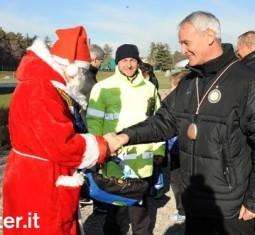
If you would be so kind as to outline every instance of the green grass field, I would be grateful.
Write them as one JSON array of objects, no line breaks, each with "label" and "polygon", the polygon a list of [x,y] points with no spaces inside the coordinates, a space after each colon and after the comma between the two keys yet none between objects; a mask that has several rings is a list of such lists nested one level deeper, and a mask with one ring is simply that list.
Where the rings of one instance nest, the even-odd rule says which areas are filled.
[{"label": "green grass field", "polygon": [[[16,80],[14,76],[14,72],[8,71],[0,71],[0,84],[3,83],[16,83]],[[11,99],[11,94],[7,94],[5,95],[0,95],[0,108],[3,107],[8,107]]]},{"label": "green grass field", "polygon": [[155,72],[156,77],[158,78],[159,84],[159,89],[169,89],[170,87],[170,79],[165,77],[165,72]]},{"label": "green grass field", "polygon": [[[165,78],[164,76],[164,72],[156,72],[155,74],[159,81],[159,89],[168,89],[170,85],[169,79]],[[1,72],[0,70],[0,83],[15,83],[16,81],[14,77],[14,72]],[[7,94],[9,95],[0,95],[0,107],[8,107],[11,99],[11,94]],[[104,79],[112,75],[114,73],[112,72],[99,72],[97,77],[99,81]]]},{"label": "green grass field", "polygon": [[6,108],[4,107],[8,107],[11,100],[11,94],[7,94],[5,95],[0,95],[0,108],[2,107]]}]

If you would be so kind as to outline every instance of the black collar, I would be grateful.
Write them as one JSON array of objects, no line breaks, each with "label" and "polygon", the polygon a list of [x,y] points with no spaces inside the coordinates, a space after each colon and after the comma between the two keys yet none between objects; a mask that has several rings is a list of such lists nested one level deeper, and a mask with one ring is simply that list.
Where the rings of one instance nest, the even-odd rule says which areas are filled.
[{"label": "black collar", "polygon": [[90,65],[89,68],[90,72],[91,72],[96,75],[97,74],[99,69],[98,68],[93,66],[94,65]]},{"label": "black collar", "polygon": [[249,64],[251,62],[255,62],[255,51],[254,51],[250,53],[244,57],[244,58],[240,61],[245,64]]},{"label": "black collar", "polygon": [[221,70],[226,66],[233,61],[237,59],[237,58],[234,52],[233,47],[231,44],[222,44],[223,52],[223,54],[216,58],[209,61],[202,65],[196,66],[187,66],[188,69],[197,76],[202,77],[207,77],[213,75],[214,75]]}]

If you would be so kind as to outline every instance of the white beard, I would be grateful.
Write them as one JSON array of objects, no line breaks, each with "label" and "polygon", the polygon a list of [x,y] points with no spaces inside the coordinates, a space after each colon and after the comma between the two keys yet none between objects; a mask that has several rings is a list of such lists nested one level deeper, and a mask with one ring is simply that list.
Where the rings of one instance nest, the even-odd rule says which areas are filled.
[{"label": "white beard", "polygon": [[66,92],[80,105],[83,110],[86,110],[88,102],[87,104],[87,101],[86,96],[81,93],[81,89],[84,87],[85,83],[85,77],[84,73],[80,68],[79,74],[74,77],[70,79],[71,80],[67,82],[66,88]]}]

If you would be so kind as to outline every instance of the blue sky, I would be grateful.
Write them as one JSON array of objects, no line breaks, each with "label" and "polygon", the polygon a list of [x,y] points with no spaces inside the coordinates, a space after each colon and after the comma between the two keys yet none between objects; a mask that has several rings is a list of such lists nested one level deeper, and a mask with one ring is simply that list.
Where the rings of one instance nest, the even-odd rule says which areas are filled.
[{"label": "blue sky", "polygon": [[222,36],[223,42],[228,42],[235,43],[238,35],[248,30],[255,30],[255,0],[249,0],[180,0],[173,1],[169,0],[93,0],[89,1],[85,0],[44,0],[40,1],[22,0],[0,0],[0,26],[7,31],[21,32],[22,34],[37,35],[43,38],[47,35],[53,40],[56,40],[54,32],[57,28],[61,28],[79,25],[85,26],[92,43],[96,43],[102,46],[107,43],[115,49],[120,45],[124,43],[133,43],[138,45],[142,55],[147,55],[150,42],[161,42],[168,43],[173,51],[179,49],[177,34],[177,27],[179,22],[187,15],[193,11],[200,10],[210,11],[220,19],[222,27]]}]

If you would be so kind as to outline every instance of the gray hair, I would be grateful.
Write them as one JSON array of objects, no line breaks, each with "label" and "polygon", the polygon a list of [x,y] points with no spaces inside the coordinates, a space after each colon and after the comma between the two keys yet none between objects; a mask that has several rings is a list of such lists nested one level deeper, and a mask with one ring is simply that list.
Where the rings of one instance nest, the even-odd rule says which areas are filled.
[{"label": "gray hair", "polygon": [[198,30],[202,32],[203,32],[209,29],[213,31],[214,32],[217,39],[220,40],[221,38],[221,29],[219,20],[211,13],[202,11],[197,11],[190,14],[184,19],[183,19],[179,25],[179,27],[186,23],[190,23]]},{"label": "gray hair", "polygon": [[254,48],[255,46],[255,31],[248,31],[242,34],[238,37],[238,42],[244,44],[249,48]]},{"label": "gray hair", "polygon": [[103,60],[105,55],[105,53],[101,47],[95,44],[91,44],[90,47],[90,54],[94,54],[93,55],[100,60]]}]

